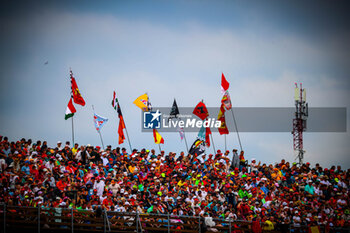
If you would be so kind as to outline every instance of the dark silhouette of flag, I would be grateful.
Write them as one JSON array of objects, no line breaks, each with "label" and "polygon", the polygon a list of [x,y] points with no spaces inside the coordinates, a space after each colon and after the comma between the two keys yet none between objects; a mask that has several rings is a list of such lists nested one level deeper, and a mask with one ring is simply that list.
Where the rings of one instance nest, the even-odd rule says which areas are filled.
[{"label": "dark silhouette of flag", "polygon": [[175,98],[173,104],[171,111],[169,115],[170,115],[169,120],[172,118],[177,118],[179,114],[179,111]]},{"label": "dark silhouette of flag", "polygon": [[205,149],[205,144],[204,140],[198,139],[196,139],[192,145],[189,151],[189,154],[194,155],[196,154],[197,156],[203,153],[204,153]]}]

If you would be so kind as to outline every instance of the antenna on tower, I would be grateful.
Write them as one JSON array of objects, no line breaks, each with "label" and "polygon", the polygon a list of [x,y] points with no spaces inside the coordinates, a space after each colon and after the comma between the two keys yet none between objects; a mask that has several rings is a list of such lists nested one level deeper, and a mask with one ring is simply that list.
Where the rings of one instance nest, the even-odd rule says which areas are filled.
[{"label": "antenna on tower", "polygon": [[295,112],[295,117],[293,120],[293,132],[292,130],[293,138],[293,148],[297,155],[299,161],[299,165],[302,165],[303,163],[304,154],[305,152],[303,148],[303,132],[306,131],[306,125],[308,114],[308,103],[306,103],[306,90],[302,88],[302,83],[300,83],[300,88],[299,88],[297,83],[295,83],[295,97],[294,95],[296,111]]}]

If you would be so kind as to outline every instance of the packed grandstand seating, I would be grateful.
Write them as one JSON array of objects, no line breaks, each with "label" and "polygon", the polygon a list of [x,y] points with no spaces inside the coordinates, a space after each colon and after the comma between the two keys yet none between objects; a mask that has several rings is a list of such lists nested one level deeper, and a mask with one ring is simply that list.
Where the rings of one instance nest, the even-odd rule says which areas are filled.
[{"label": "packed grandstand seating", "polygon": [[10,142],[7,137],[0,137],[0,202],[10,206],[26,207],[58,208],[95,211],[102,210],[127,213],[152,214],[169,214],[173,216],[202,216],[209,228],[211,219],[255,221],[276,225],[308,226],[321,225],[331,227],[350,227],[349,188],[350,169],[345,170],[340,166],[325,168],[316,163],[314,167],[307,163],[300,165],[283,160],[275,164],[265,164],[248,157],[242,150],[239,154],[236,149],[222,153],[219,149],[216,154],[194,155],[162,151],[158,154],[152,149],[135,149],[131,152],[119,147],[112,149],[110,145],[104,150],[97,146],[81,145],[58,142],[56,147],[49,148],[46,142],[22,139],[16,142]]}]

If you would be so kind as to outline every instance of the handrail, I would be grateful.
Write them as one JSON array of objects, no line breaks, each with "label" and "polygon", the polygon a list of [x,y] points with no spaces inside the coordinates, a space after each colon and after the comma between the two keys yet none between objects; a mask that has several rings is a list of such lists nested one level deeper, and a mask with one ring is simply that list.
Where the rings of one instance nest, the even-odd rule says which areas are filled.
[{"label": "handrail", "polygon": [[[114,215],[118,217],[123,217],[136,218],[136,230],[141,233],[145,230],[142,224],[146,224],[147,231],[149,227],[147,224],[150,223],[160,227],[166,231],[174,230],[170,226],[179,226],[177,222],[172,223],[174,219],[178,218],[182,220],[184,226],[188,227],[192,230],[195,229],[189,225],[198,222],[199,231],[201,231],[201,224],[203,224],[202,219],[198,216],[175,215],[167,214],[143,213],[135,212],[137,213],[111,211],[103,210],[104,217],[107,222],[107,225],[102,219],[94,217],[95,212],[92,210],[85,210],[69,208],[36,207],[26,206],[12,206],[4,203],[0,203],[0,215],[2,212],[3,232],[8,232],[8,227],[20,227],[20,225],[15,225],[13,217],[17,215],[25,216],[18,221],[29,221],[28,217],[33,217],[31,221],[34,220],[34,225],[40,233],[42,226],[48,223],[54,225],[65,223],[68,227],[71,225],[71,231],[82,229],[84,229],[85,225],[91,224],[91,226],[99,227],[102,223],[108,227],[108,232],[112,231],[111,222],[107,215]],[[244,228],[253,222],[249,221],[217,218],[212,219],[218,224],[223,223],[223,226],[217,226],[219,230],[222,227],[230,228],[226,230],[233,230],[233,224],[236,224],[240,227],[244,226]],[[330,231],[335,230],[342,232],[350,231],[350,227],[330,227]],[[289,229],[294,229],[296,232],[306,228],[309,226],[304,226],[296,227],[291,224]],[[168,223],[161,222],[157,221],[157,217],[163,219],[167,219]],[[53,214],[57,211],[61,213],[58,215]],[[146,218],[145,222],[141,221],[141,218]],[[53,221],[48,222],[48,219],[56,219]],[[325,228],[324,224],[319,227]],[[75,226],[74,219],[76,219],[76,224]],[[133,226],[129,225],[129,229]],[[147,221],[148,219],[152,221]]]}]

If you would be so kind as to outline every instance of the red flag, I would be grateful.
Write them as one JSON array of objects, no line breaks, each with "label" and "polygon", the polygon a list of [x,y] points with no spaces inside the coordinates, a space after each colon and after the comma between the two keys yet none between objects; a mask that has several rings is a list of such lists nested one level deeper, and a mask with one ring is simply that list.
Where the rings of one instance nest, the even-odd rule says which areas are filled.
[{"label": "red flag", "polygon": [[205,139],[207,148],[208,147],[210,147],[210,140],[209,136],[211,133],[210,127],[206,127],[206,132]]},{"label": "red flag", "polygon": [[118,140],[118,144],[122,144],[124,142],[125,138],[123,130],[125,127],[123,117],[121,117],[119,122],[118,133],[119,136]]},{"label": "red flag", "polygon": [[204,103],[203,102],[199,102],[195,108],[193,112],[193,114],[194,114],[200,118],[201,120],[205,120],[209,115],[208,111]]},{"label": "red flag", "polygon": [[220,135],[225,134],[229,134],[229,132],[226,124],[225,117],[223,114],[222,117],[218,120],[221,121],[221,125],[218,129],[218,130],[220,134]]},{"label": "red flag", "polygon": [[227,91],[229,87],[229,84],[225,77],[223,73],[222,74],[221,87],[223,92]]},{"label": "red flag", "polygon": [[218,116],[218,120],[221,121],[221,125],[218,129],[218,130],[220,134],[220,135],[225,134],[229,134],[228,127],[227,129],[225,118],[225,109],[223,103],[220,108],[220,110]]},{"label": "red flag", "polygon": [[74,77],[73,78],[73,74],[71,70],[70,72],[71,80],[71,87],[74,103],[84,106],[85,105],[85,101],[81,95]]},{"label": "red flag", "polygon": [[231,100],[228,92],[226,91],[221,101],[222,105],[225,105],[223,106],[227,109],[225,110],[230,110],[232,107]]},{"label": "red flag", "polygon": [[117,106],[118,106],[117,110],[119,119],[118,134],[119,135],[118,144],[122,144],[123,143],[125,139],[125,135],[124,134],[123,129],[125,129],[125,125],[122,113],[121,114],[121,110],[118,102]]}]

